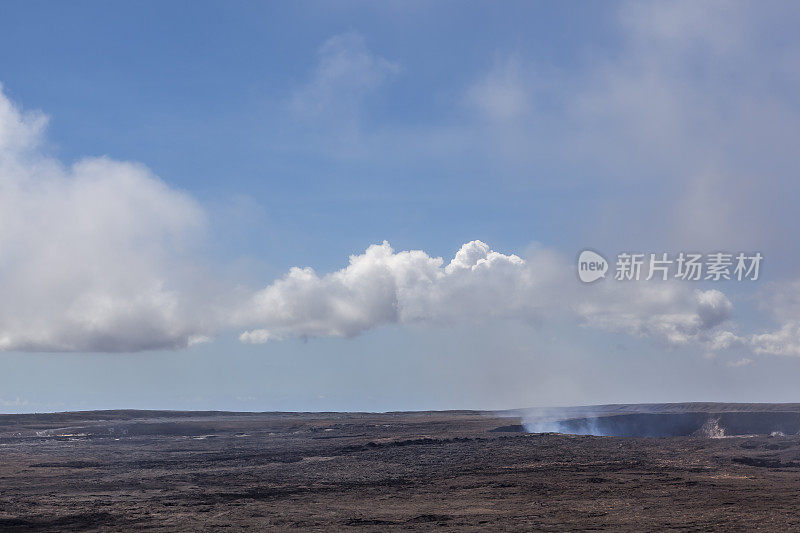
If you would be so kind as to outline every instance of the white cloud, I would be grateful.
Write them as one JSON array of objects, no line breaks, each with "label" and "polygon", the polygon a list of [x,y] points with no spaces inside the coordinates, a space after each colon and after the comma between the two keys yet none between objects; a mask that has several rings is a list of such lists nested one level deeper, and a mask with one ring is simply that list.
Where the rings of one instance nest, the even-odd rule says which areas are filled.
[{"label": "white cloud", "polygon": [[239,341],[245,344],[263,344],[271,340],[282,340],[274,335],[271,335],[269,331],[262,329],[256,329],[258,330],[246,331],[240,334]]},{"label": "white cloud", "polygon": [[202,229],[205,217],[199,206],[186,195],[167,186],[142,165],[103,158],[85,158],[67,167],[40,150],[46,119],[39,113],[22,113],[0,91],[0,278],[4,292],[0,304],[0,349],[31,351],[126,351],[181,347],[197,340],[203,332],[202,321],[184,295],[179,294],[179,281],[190,277],[191,264],[184,259],[187,246]]},{"label": "white cloud", "polygon": [[800,281],[794,281],[774,282],[770,283],[760,292],[758,306],[762,310],[771,315],[780,326],[775,330],[751,335],[747,340],[753,351],[757,354],[800,357],[800,314]]},{"label": "white cloud", "polygon": [[753,363],[752,359],[748,358],[742,358],[735,361],[731,361],[727,363],[726,362],[727,366],[735,368],[740,367],[747,366]]},{"label": "white cloud", "polygon": [[718,290],[696,291],[678,282],[658,283],[646,282],[608,284],[590,300],[583,300],[578,307],[578,313],[588,326],[635,336],[653,338],[675,346],[697,343],[702,344],[708,349],[715,349],[715,341],[720,332],[718,328],[729,319],[733,304]]},{"label": "white cloud", "polygon": [[[0,100],[0,153],[23,153],[39,145],[43,131],[47,124],[47,119],[43,114],[36,112],[21,113],[10,100],[2,96]],[[2,84],[0,84],[0,95],[2,95]]]},{"label": "white cloud", "polygon": [[745,345],[746,339],[741,337],[730,331],[726,331],[722,330],[715,333],[714,335],[710,337],[709,343],[709,349],[715,351],[727,350],[733,347]]},{"label": "white cloud", "polygon": [[256,294],[243,317],[251,317],[267,327],[246,334],[242,340],[249,342],[264,340],[271,337],[294,336],[298,337],[332,335],[348,337],[385,324],[427,321],[446,321],[451,317],[487,316],[500,313],[509,314],[519,310],[522,304],[514,293],[527,283],[528,271],[519,257],[490,251],[485,244],[475,241],[464,245],[452,262],[445,267],[441,258],[434,258],[421,251],[406,251],[395,253],[388,243],[370,246],[364,254],[351,256],[349,265],[341,270],[320,276],[310,268],[292,268],[286,276]]},{"label": "white cloud", "polygon": [[721,328],[730,317],[732,303],[718,290],[697,291],[679,283],[618,283],[613,281],[590,286],[578,283],[571,264],[555,252],[539,249],[526,259],[493,251],[482,241],[473,241],[463,245],[449,263],[418,250],[395,252],[388,243],[370,246],[363,254],[351,256],[349,266],[321,276],[309,268],[294,268],[284,277],[256,294],[239,316],[239,322],[254,321],[260,327],[241,335],[242,342],[259,343],[290,337],[334,336],[349,337],[386,324],[432,324],[483,323],[488,320],[509,319],[537,323],[560,317],[594,328],[655,339],[670,345],[699,344],[710,350],[722,347],[727,340]]},{"label": "white cloud", "polygon": [[787,356],[796,356],[800,357],[800,322],[796,321],[784,323],[779,330],[773,332],[753,335],[750,341],[756,353],[765,354]]}]

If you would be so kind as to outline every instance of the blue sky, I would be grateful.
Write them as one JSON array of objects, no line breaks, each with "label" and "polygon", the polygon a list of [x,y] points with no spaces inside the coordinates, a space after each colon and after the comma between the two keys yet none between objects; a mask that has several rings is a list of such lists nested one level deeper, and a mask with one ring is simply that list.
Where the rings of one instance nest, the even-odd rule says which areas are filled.
[{"label": "blue sky", "polygon": [[[800,41],[794,34],[798,10],[789,4],[625,3],[286,2],[173,2],[101,3],[9,2],[0,7],[0,200],[6,216],[0,218],[0,281],[8,290],[0,316],[0,410],[19,411],[124,407],[255,410],[359,410],[477,408],[646,401],[793,401],[800,343],[800,289],[795,225]],[[691,282],[579,285],[574,272],[574,257],[586,247],[612,258],[619,252],[763,252],[763,276],[756,282]]]},{"label": "blue sky", "polygon": [[[533,239],[555,242],[568,230],[550,222],[561,211],[548,206],[566,195],[588,204],[591,196],[558,184],[565,169],[524,169],[501,177],[485,153],[463,160],[469,146],[453,146],[456,157],[396,153],[390,137],[424,135],[433,130],[456,131],[472,119],[462,106],[463,90],[508,55],[521,54],[559,70],[587,61],[587,45],[613,43],[613,33],[596,25],[588,13],[552,6],[521,3],[499,11],[488,5],[465,11],[443,2],[432,10],[424,4],[331,4],[195,3],[116,5],[105,10],[92,3],[37,9],[35,5],[16,4],[20,11],[4,17],[4,82],[9,96],[27,108],[42,109],[53,118],[48,136],[57,154],[67,162],[88,155],[111,155],[117,159],[142,161],[163,179],[223,211],[244,197],[265,217],[246,238],[236,227],[241,252],[262,254],[282,269],[298,261],[333,267],[340,265],[343,249],[356,250],[387,238],[401,248],[418,247],[450,255],[465,241],[475,238],[518,249]],[[293,94],[312,77],[318,50],[329,38],[350,32],[360,35],[369,52],[397,64],[399,70],[364,97],[358,119],[365,136],[375,136],[368,150],[341,153],[326,146],[325,137],[341,133],[333,125],[312,120],[300,123],[285,109]],[[532,190],[531,178],[547,172],[555,183]],[[271,244],[254,251],[250,238]],[[294,259],[282,253],[285,246],[296,246]],[[26,23],[36,13],[36,24]]]}]

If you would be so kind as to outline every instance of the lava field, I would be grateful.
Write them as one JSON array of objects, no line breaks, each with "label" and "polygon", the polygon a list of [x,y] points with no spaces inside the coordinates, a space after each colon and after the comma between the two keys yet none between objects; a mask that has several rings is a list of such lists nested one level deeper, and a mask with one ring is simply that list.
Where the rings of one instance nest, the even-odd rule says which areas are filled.
[{"label": "lava field", "polygon": [[[797,530],[800,526],[797,506],[800,478],[800,408],[796,405],[669,404],[657,406],[616,406],[489,413],[471,411],[402,413],[246,413],[119,411],[0,416],[0,529],[9,531],[130,530],[192,531],[222,528],[233,529],[339,531],[447,530],[633,530]],[[526,432],[532,428],[548,426],[587,435]]]}]

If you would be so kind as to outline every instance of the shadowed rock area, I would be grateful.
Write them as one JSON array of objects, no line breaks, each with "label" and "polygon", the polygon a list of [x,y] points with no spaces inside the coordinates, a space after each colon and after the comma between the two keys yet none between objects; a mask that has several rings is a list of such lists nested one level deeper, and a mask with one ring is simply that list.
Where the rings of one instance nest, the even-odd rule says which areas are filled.
[{"label": "shadowed rock area", "polygon": [[800,413],[756,412],[746,413],[705,413],[659,414],[641,413],[592,418],[569,419],[562,422],[562,433],[589,434],[604,436],[637,437],[668,437],[693,435],[711,437],[754,435],[769,435],[773,433],[796,434],[800,431]]},{"label": "shadowed rock area", "polygon": [[[472,411],[407,413],[205,413],[121,411],[0,416],[0,529],[9,531],[130,530],[192,531],[221,528],[271,530],[357,531],[428,530],[576,530],[752,529],[797,530],[800,524],[795,511],[800,481],[800,407],[791,405],[671,404],[656,406],[608,406],[485,413]],[[578,430],[592,426],[632,435],[658,436],[663,438],[602,437],[518,432],[533,420],[537,423],[565,423]],[[709,438],[701,435],[711,419],[726,435],[759,434],[751,437]]]},{"label": "shadowed rock area", "polygon": [[715,437],[782,434],[791,435],[800,433],[800,407],[796,404],[702,404],[655,404],[632,406],[620,406],[616,405],[540,410],[532,409],[516,412],[522,419],[524,423],[498,427],[494,431],[503,432],[562,433],[584,435],[631,437],[665,437],[688,436]]}]

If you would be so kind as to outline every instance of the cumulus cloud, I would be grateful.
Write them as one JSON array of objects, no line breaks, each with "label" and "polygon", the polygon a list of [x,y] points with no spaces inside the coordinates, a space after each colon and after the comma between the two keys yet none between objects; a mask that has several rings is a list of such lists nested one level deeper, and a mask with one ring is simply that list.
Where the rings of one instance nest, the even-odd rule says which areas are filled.
[{"label": "cumulus cloud", "polygon": [[202,209],[185,194],[167,186],[142,165],[103,158],[85,158],[67,167],[40,150],[46,119],[39,113],[24,113],[0,92],[0,278],[4,290],[0,305],[0,349],[31,351],[126,351],[181,347],[201,339],[203,327],[184,296],[179,294],[177,281],[191,269],[183,256],[188,244],[205,224]]},{"label": "cumulus cloud", "polygon": [[489,320],[510,319],[533,323],[556,317],[569,319],[588,327],[656,339],[670,345],[684,345],[694,342],[711,349],[720,346],[721,327],[730,317],[732,303],[718,290],[692,290],[678,283],[615,283],[587,286],[579,284],[570,265],[559,254],[546,250],[535,250],[527,259],[494,251],[481,241],[473,241],[463,245],[448,263],[419,250],[395,252],[387,242],[369,247],[363,254],[351,256],[349,265],[337,271],[319,276],[312,268],[294,268],[284,277],[256,294],[245,308],[242,320],[255,320],[260,328],[242,333],[241,342],[258,343],[290,337],[334,336],[349,337],[386,324],[429,324],[481,323]]},{"label": "cumulus cloud", "polygon": [[484,243],[474,241],[464,245],[453,260],[445,266],[442,259],[431,257],[422,250],[395,252],[387,242],[369,247],[363,254],[351,256],[349,265],[341,270],[320,276],[312,268],[292,268],[286,276],[256,294],[244,314],[269,326],[243,335],[244,342],[260,342],[274,337],[331,335],[349,337],[380,325],[428,320],[443,321],[454,315],[512,313],[522,305],[513,293],[528,281],[524,261],[515,255],[506,255],[491,251]]}]

